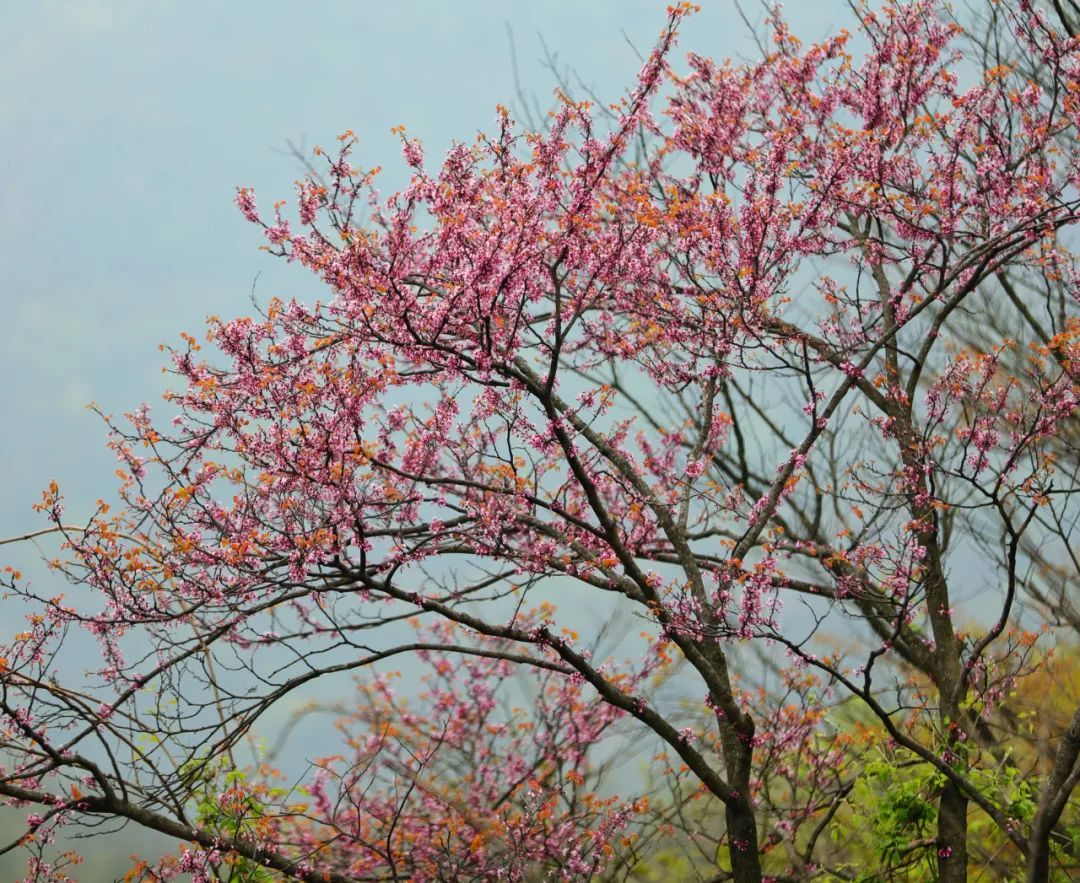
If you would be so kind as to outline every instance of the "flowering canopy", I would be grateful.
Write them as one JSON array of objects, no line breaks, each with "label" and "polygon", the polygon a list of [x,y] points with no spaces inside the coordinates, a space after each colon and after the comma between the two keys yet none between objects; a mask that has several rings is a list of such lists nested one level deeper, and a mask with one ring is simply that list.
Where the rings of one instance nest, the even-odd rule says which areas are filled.
[{"label": "flowering canopy", "polygon": [[[1034,818],[1019,819],[973,776],[995,753],[984,723],[1033,663],[1032,612],[1020,607],[1032,539],[1056,562],[1068,553],[1077,461],[1067,457],[1078,398],[1078,272],[1064,232],[1076,222],[1080,157],[1069,139],[1080,116],[1078,47],[1026,6],[1008,20],[1017,42],[1043,59],[1049,86],[1002,64],[960,83],[957,26],[930,0],[860,10],[858,28],[804,49],[776,14],[768,53],[740,66],[691,55],[685,75],[670,66],[676,28],[690,7],[677,6],[627,97],[606,110],[562,95],[545,128],[524,130],[500,107],[495,135],[452,147],[439,168],[402,132],[410,186],[383,200],[372,187],[377,173],[352,165],[353,134],[297,185],[296,216],[261,214],[251,190],[239,190],[237,207],[265,232],[269,250],[314,272],[333,293],[327,303],[270,302],[261,317],[209,321],[210,359],[193,336],[173,353],[178,417],[166,428],[142,408],[112,426],[126,506],[68,526],[55,484],[40,505],[66,538],[65,572],[90,595],[43,598],[12,576],[9,588],[34,602],[29,629],[3,651],[2,732],[12,758],[0,777],[0,795],[49,809],[30,820],[31,842],[56,821],[119,816],[189,842],[181,858],[138,864],[133,875],[212,874],[222,863],[304,879],[592,879],[617,859],[633,865],[650,801],[595,789],[599,746],[620,720],[652,734],[668,772],[723,808],[707,825],[734,880],[824,873],[821,835],[851,790],[841,742],[830,741],[821,709],[829,696],[855,696],[894,741],[935,774],[937,831],[917,851],[943,880],[965,879],[970,807],[989,817],[1016,851],[1035,864],[1077,777],[1065,746]],[[356,703],[341,708],[343,748],[294,789],[268,785],[265,770],[215,790],[241,740],[281,704],[336,674],[363,669],[410,652],[432,670],[418,710],[396,697],[385,674],[360,681]],[[1022,310],[1044,288],[1060,306],[985,352],[962,346],[967,322],[1016,290]],[[579,597],[596,595],[640,618],[644,651],[612,660],[595,654]],[[63,641],[77,628],[96,637],[103,657],[94,687],[76,692],[48,682]],[[740,686],[743,647],[782,647],[784,694]],[[996,538],[983,561],[989,587],[973,597],[952,572],[971,551],[953,536]],[[818,626],[836,614],[853,621],[864,645],[839,651],[818,640]],[[516,670],[531,672],[534,709],[499,711]],[[676,672],[695,713],[672,712],[660,689]],[[431,621],[403,639],[406,619]],[[569,602],[549,604],[554,584]]]}]

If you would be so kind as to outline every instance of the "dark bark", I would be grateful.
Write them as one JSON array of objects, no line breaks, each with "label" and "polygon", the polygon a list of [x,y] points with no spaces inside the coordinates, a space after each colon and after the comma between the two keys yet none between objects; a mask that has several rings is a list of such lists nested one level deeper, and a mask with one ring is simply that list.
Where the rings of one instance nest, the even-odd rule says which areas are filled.
[{"label": "dark bark", "polygon": [[755,811],[749,798],[753,755],[754,723],[748,715],[743,714],[732,720],[719,713],[717,718],[727,779],[731,784],[731,795],[725,802],[725,818],[733,881],[737,883],[760,883],[762,877]]},{"label": "dark bark", "polygon": [[967,880],[968,854],[968,798],[956,784],[950,781],[945,784],[939,802],[937,849],[938,853],[938,880],[942,883],[960,883]]},{"label": "dark bark", "polygon": [[1030,883],[1048,883],[1050,876],[1050,841],[1065,806],[1080,778],[1080,772],[1076,765],[1080,752],[1080,709],[1077,709],[1061,739],[1056,755],[1054,766],[1044,786],[1030,836],[1026,880]]},{"label": "dark bark", "polygon": [[756,820],[753,809],[748,798],[743,794],[739,799],[726,804],[725,813],[733,879],[737,883],[760,883],[762,875],[758,845]]}]

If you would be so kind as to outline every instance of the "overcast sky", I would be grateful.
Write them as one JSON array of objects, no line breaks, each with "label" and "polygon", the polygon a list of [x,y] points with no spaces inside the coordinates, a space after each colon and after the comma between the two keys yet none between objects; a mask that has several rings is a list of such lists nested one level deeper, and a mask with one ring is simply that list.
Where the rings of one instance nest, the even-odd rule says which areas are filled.
[{"label": "overcast sky", "polygon": [[[453,140],[469,140],[492,124],[496,102],[516,106],[508,29],[514,33],[523,88],[546,106],[555,83],[542,61],[542,40],[604,101],[618,100],[634,75],[665,20],[665,3],[628,0],[325,2],[35,0],[0,3],[0,307],[2,311],[0,410],[0,537],[28,531],[44,524],[29,508],[52,477],[60,480],[74,518],[85,514],[116,483],[101,424],[84,406],[93,400],[115,414],[158,399],[164,386],[158,343],[176,341],[181,330],[198,334],[208,313],[229,317],[247,313],[254,279],[258,297],[326,298],[315,279],[259,252],[259,231],[242,220],[232,201],[236,185],[255,185],[264,206],[291,195],[298,163],[287,155],[288,142],[330,145],[346,127],[360,135],[357,164],[384,166],[383,190],[401,185],[405,177],[393,126],[402,124],[426,142],[428,159],[435,161]],[[677,58],[690,50],[718,58],[755,55],[756,49],[731,0],[702,0],[704,9],[684,26]],[[846,0],[791,3],[789,12],[797,34],[815,40],[850,22]],[[34,574],[34,549],[4,546],[0,560]],[[756,0],[745,0],[752,19],[761,18]]]},{"label": "overcast sky", "polygon": [[[29,508],[50,478],[59,479],[76,514],[115,483],[100,423],[84,406],[94,400],[116,414],[159,397],[163,382],[158,342],[176,340],[180,330],[198,334],[207,314],[246,314],[254,278],[259,296],[325,297],[315,280],[258,252],[259,238],[231,204],[236,185],[259,187],[263,205],[291,194],[298,163],[286,154],[288,143],[329,144],[347,127],[360,134],[359,164],[384,166],[383,188],[403,182],[402,164],[391,127],[402,124],[427,142],[429,159],[492,124],[496,102],[515,103],[507,27],[513,28],[523,86],[546,104],[555,82],[541,62],[541,38],[604,99],[617,100],[640,66],[633,47],[646,52],[664,22],[664,2],[559,0],[529,3],[463,2],[191,2],[98,0],[0,4],[0,169],[0,304],[3,314],[0,462],[0,536],[38,525]],[[706,0],[703,10],[685,26],[680,48],[720,57],[753,54],[754,47],[730,0]],[[845,0],[817,0],[791,9],[798,32],[817,38],[847,20]]]}]

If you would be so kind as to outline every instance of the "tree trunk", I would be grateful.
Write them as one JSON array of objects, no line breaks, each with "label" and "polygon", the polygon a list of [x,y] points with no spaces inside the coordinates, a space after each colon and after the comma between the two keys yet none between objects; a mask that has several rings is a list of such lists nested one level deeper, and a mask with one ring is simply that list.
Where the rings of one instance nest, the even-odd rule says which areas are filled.
[{"label": "tree trunk", "polygon": [[[1080,753],[1080,706],[1074,713],[1069,725],[1062,734],[1055,754],[1053,768],[1044,785],[1030,835],[1027,868],[1027,880],[1031,883],[1048,883],[1050,874],[1050,846],[1063,809],[1076,784],[1075,769]],[[1062,840],[1067,844],[1070,840],[1062,831]]]},{"label": "tree trunk", "polygon": [[725,810],[727,833],[734,883],[760,883],[762,876],[758,846],[756,821],[753,809],[748,799],[743,795],[736,802],[726,803]]},{"label": "tree trunk", "polygon": [[1040,837],[1029,854],[1026,872],[1026,880],[1030,883],[1049,883],[1050,861],[1050,850],[1049,837]]},{"label": "tree trunk", "polygon": [[947,781],[944,787],[939,802],[937,847],[938,853],[938,880],[942,883],[964,883],[967,879],[968,856],[967,841],[968,834],[967,829],[968,799],[952,781]]}]

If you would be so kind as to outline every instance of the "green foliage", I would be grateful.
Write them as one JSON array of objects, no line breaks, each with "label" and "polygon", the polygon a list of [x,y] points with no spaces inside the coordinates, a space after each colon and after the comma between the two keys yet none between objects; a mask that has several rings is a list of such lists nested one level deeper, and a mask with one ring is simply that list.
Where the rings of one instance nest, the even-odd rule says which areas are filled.
[{"label": "green foliage", "polygon": [[[852,791],[849,801],[858,816],[870,819],[870,845],[883,871],[889,871],[893,880],[898,873],[913,871],[920,866],[925,872],[931,859],[932,833],[937,820],[936,798],[944,779],[940,773],[924,764],[896,758],[896,754],[879,748],[874,750]],[[878,873],[863,873],[857,878],[862,883],[887,879]]]},{"label": "green foliage", "polygon": [[673,850],[664,850],[652,855],[648,860],[637,865],[633,870],[632,879],[644,883],[660,883],[673,880],[691,880],[696,879],[694,863],[685,855]]},{"label": "green foliage", "polygon": [[[215,765],[200,761],[190,765],[189,770],[194,784],[195,818],[200,828],[243,841],[251,839],[259,827],[259,822],[268,818],[267,800],[283,796],[283,789],[268,789],[251,786],[244,771],[231,768],[223,763]],[[222,872],[222,879],[232,883],[274,883],[278,878],[276,874],[252,861],[238,856],[229,858],[229,867]]]}]

